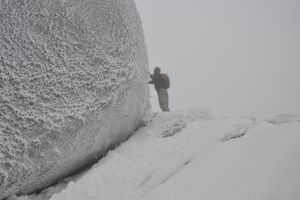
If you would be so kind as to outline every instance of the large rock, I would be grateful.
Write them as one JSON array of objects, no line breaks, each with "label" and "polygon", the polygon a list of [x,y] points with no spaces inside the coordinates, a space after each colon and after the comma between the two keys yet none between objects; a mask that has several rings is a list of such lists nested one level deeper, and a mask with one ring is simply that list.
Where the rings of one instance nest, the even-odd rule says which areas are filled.
[{"label": "large rock", "polygon": [[267,122],[277,125],[283,124],[285,123],[289,123],[300,122],[300,116],[293,114],[282,114],[276,117],[266,119]]},{"label": "large rock", "polygon": [[93,159],[124,140],[142,123],[142,119],[149,107],[148,74],[147,54],[144,39],[140,18],[133,0],[2,0],[0,7],[0,43],[1,47],[0,62],[0,95],[0,199],[14,193],[28,193],[48,185],[93,161]]}]

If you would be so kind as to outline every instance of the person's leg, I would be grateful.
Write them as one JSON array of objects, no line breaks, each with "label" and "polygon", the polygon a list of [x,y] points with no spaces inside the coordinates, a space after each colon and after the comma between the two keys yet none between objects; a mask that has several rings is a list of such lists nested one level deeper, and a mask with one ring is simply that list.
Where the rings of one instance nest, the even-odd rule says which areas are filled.
[{"label": "person's leg", "polygon": [[158,92],[159,103],[160,107],[161,108],[163,112],[170,112],[170,109],[168,107],[168,92],[165,88],[161,88]]}]

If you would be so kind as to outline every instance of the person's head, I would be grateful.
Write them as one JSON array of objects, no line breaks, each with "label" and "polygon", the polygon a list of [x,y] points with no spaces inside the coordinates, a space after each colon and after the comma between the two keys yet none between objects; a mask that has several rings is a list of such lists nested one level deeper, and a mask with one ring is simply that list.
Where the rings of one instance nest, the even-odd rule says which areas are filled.
[{"label": "person's head", "polygon": [[154,74],[158,74],[162,71],[161,70],[159,67],[155,67],[154,72]]}]

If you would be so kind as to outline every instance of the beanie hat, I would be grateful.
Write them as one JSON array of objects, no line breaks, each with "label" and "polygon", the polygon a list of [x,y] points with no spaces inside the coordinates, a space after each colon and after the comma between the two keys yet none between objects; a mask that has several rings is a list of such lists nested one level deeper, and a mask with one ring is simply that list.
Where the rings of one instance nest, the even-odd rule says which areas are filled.
[{"label": "beanie hat", "polygon": [[158,74],[162,71],[161,70],[159,67],[155,67],[154,72],[154,74]]}]

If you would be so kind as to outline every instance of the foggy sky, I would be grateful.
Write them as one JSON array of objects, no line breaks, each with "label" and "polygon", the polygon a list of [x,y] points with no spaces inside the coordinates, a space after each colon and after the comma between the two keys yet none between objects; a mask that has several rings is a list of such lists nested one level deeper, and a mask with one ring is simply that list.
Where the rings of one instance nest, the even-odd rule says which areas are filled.
[{"label": "foggy sky", "polygon": [[[266,118],[288,113],[300,115],[300,0],[247,0],[243,1],[233,0],[226,1],[220,0],[207,0],[203,1],[197,0],[135,0],[139,12],[142,20],[145,38],[148,50],[149,66],[151,73],[156,66],[161,67],[163,73],[167,73],[171,79],[171,86],[169,90],[169,106],[172,111],[194,107],[204,107],[211,110],[217,118],[229,117],[251,116],[262,118]],[[160,112],[156,93],[154,87],[150,84],[152,110]]]}]

